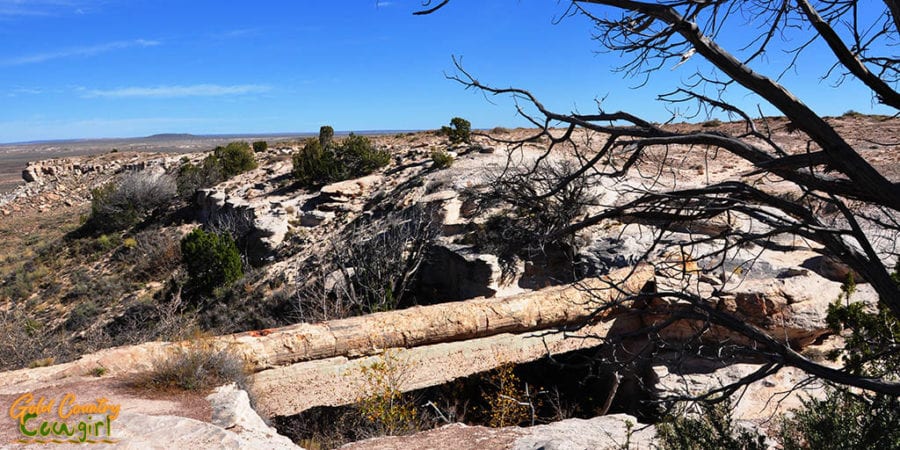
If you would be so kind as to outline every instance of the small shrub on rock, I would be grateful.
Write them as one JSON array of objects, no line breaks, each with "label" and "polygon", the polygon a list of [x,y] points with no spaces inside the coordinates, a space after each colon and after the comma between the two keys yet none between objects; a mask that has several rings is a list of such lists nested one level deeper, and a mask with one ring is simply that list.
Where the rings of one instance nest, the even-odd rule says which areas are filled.
[{"label": "small shrub on rock", "polygon": [[441,133],[449,137],[449,139],[452,144],[463,143],[469,143],[471,139],[471,123],[467,120],[459,117],[455,117],[450,121],[451,127],[443,126],[441,129]]},{"label": "small shrub on rock", "polygon": [[403,393],[403,385],[405,381],[404,365],[393,352],[386,352],[381,360],[374,362],[370,365],[361,367],[362,376],[364,381],[360,389],[362,393],[357,400],[359,407],[364,419],[377,429],[379,435],[395,435],[408,433],[416,431],[418,427],[417,421],[418,415],[414,402]]},{"label": "small shrub on rock", "polygon": [[388,151],[375,149],[367,137],[358,135],[351,133],[337,148],[337,153],[348,173],[347,178],[355,178],[369,174],[380,168],[389,164],[390,160],[390,154]]},{"label": "small shrub on rock", "polygon": [[[254,142],[252,149],[248,142],[232,142],[224,147],[220,146],[215,148],[212,154],[206,157],[199,166],[188,162],[182,165],[177,176],[177,192],[181,198],[191,198],[198,189],[207,188],[241,173],[258,168],[258,164],[255,158],[254,151],[264,151],[267,147],[266,141]],[[265,146],[262,150],[256,149]]]},{"label": "small shrub on rock", "polygon": [[229,234],[208,233],[198,228],[193,231],[182,239],[181,244],[182,261],[186,267],[189,278],[188,287],[209,295],[216,288],[233,282],[241,278],[243,272],[240,254],[234,241]]},{"label": "small shrub on rock", "polygon": [[300,151],[292,156],[293,168],[293,175],[301,185],[310,185],[325,184],[331,181],[339,179],[343,176],[343,168],[332,150],[321,145],[320,140],[309,139]]},{"label": "small shrub on rock", "polygon": [[247,142],[233,142],[223,147],[217,147],[213,154],[218,161],[221,169],[222,175],[227,179],[244,172],[255,169],[258,167],[254,154],[250,146]]},{"label": "small shrub on rock", "polygon": [[386,166],[390,161],[390,153],[385,150],[375,149],[368,138],[351,133],[346,139],[339,143],[332,142],[330,127],[323,127],[318,140],[312,139],[308,140],[302,149],[292,157],[294,175],[301,185],[312,186],[368,175],[379,168]]},{"label": "small shrub on rock", "polygon": [[264,152],[267,151],[268,147],[268,143],[265,141],[255,141],[252,145],[253,151],[256,153]]},{"label": "small shrub on rock", "polygon": [[454,161],[453,156],[444,151],[436,150],[431,153],[431,158],[433,162],[433,167],[438,169],[442,169],[451,167]]}]

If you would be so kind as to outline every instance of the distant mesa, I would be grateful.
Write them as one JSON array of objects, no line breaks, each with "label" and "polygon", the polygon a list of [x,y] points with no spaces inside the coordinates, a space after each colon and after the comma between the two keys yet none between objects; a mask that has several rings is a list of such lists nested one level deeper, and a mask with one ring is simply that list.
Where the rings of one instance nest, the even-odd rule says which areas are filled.
[{"label": "distant mesa", "polygon": [[194,135],[187,133],[163,133],[161,134],[156,134],[149,136],[143,139],[154,140],[161,140],[184,139],[192,139],[198,137]]}]

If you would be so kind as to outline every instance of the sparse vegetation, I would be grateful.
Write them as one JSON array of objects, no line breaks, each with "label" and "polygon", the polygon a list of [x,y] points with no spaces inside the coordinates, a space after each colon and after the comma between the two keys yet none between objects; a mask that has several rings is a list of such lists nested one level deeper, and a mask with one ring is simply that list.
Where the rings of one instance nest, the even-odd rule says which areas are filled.
[{"label": "sparse vegetation", "polygon": [[439,150],[434,150],[431,154],[431,158],[433,163],[433,167],[439,169],[443,169],[451,167],[454,161],[454,157],[445,151]]},{"label": "sparse vegetation", "polygon": [[487,378],[486,389],[483,395],[488,405],[489,420],[488,425],[494,427],[516,426],[522,424],[534,425],[536,420],[536,408],[540,407],[540,400],[536,398],[537,393],[533,387],[524,382],[514,373],[512,364],[504,364],[494,370]]},{"label": "sparse vegetation", "polygon": [[471,124],[468,120],[458,117],[453,117],[450,122],[451,126],[442,126],[441,130],[441,134],[448,136],[451,144],[468,143],[471,141]]},{"label": "sparse vegetation", "polygon": [[360,368],[364,382],[360,387],[361,395],[357,402],[363,418],[371,424],[379,435],[394,435],[412,432],[418,429],[418,415],[415,405],[403,391],[404,376],[407,369],[403,362],[399,360],[395,352],[385,351],[380,360]]},{"label": "sparse vegetation", "polygon": [[[845,449],[900,448],[900,399],[894,396],[864,391],[854,391],[844,387],[828,387],[825,399],[805,399],[802,408],[794,411],[784,419],[781,429],[780,441],[786,450],[805,449]],[[829,307],[827,319],[829,325],[835,332],[844,334],[845,343],[844,347],[828,355],[831,359],[842,357],[849,372],[855,375],[895,379],[900,370],[900,355],[896,351],[900,336],[900,322],[880,303],[876,311],[868,311],[864,302],[850,302],[857,289],[851,272],[842,288],[842,295]],[[900,286],[900,261],[897,261],[892,276],[895,282]]]},{"label": "sparse vegetation", "polygon": [[295,294],[296,301],[294,308],[296,319],[305,321],[328,320],[409,306],[416,303],[409,292],[439,230],[429,210],[416,206],[406,210],[389,214],[377,220],[362,220],[349,226],[341,235],[335,236],[325,254],[308,260],[302,269],[307,281]]},{"label": "sparse vegetation", "polygon": [[237,356],[222,350],[215,350],[206,343],[200,341],[154,362],[153,367],[150,371],[137,375],[133,381],[134,386],[155,390],[167,390],[171,389],[191,391],[206,391],[214,387],[234,382],[243,386],[247,373],[244,361]]},{"label": "sparse vegetation", "polygon": [[589,190],[588,176],[578,176],[551,195],[543,196],[545,192],[550,192],[564,180],[573,176],[577,168],[567,162],[542,164],[533,171],[512,171],[491,181],[487,191],[472,194],[483,211],[501,209],[489,217],[482,225],[478,226],[472,236],[473,242],[485,251],[496,255],[500,258],[505,272],[509,273],[518,258],[528,259],[550,252],[560,251],[570,254],[574,251],[574,234],[559,234],[568,225],[584,214],[586,207],[594,202],[595,195]]},{"label": "sparse vegetation", "polygon": [[268,142],[266,141],[256,141],[252,143],[253,152],[257,153],[264,152],[268,150]]},{"label": "sparse vegetation", "polygon": [[897,397],[867,393],[857,394],[846,389],[830,388],[824,400],[808,399],[803,402],[803,407],[794,411],[783,420],[779,439],[784,450],[843,450],[896,449],[900,448],[900,401]]},{"label": "sparse vegetation", "polygon": [[678,408],[675,413],[664,419],[657,427],[662,448],[668,450],[730,450],[737,449],[746,450],[767,449],[764,436],[739,427],[734,424],[731,417],[731,406],[729,401],[719,404],[701,403],[697,404],[701,413],[697,415],[687,415],[685,407]]},{"label": "sparse vegetation", "polygon": [[191,199],[197,190],[212,186],[223,180],[223,175],[217,159],[212,155],[210,155],[198,165],[189,162],[185,162],[179,169],[177,177],[177,190],[180,197],[187,199]]},{"label": "sparse vegetation", "polygon": [[110,183],[92,191],[91,215],[86,225],[91,229],[103,231],[116,231],[128,228],[136,224],[149,213],[156,209],[170,204],[176,193],[176,184],[169,175],[147,172],[133,172],[123,176],[118,182]]},{"label": "sparse vegetation", "polygon": [[[414,369],[395,350],[390,350],[381,358],[365,366],[361,384],[359,402],[341,407],[316,407],[293,416],[276,418],[276,429],[310,448],[336,448],[346,443],[386,434],[386,428],[369,419],[368,415],[373,412],[376,419],[394,423],[401,433],[427,430],[451,423],[488,426],[529,426],[574,417],[588,418],[596,416],[597,403],[606,400],[605,390],[598,397],[596,390],[597,378],[597,373],[580,364],[577,369],[566,362],[584,361],[582,355],[571,354],[557,355],[562,365],[547,358],[521,365],[504,364],[493,370],[475,374],[436,386],[402,393],[406,376]],[[551,380],[555,385],[550,389],[539,387],[540,380]]]},{"label": "sparse vegetation", "polygon": [[135,245],[127,250],[123,258],[130,265],[134,280],[149,281],[171,273],[181,262],[181,252],[178,239],[170,233],[157,229],[149,229],[139,233],[133,238]]}]

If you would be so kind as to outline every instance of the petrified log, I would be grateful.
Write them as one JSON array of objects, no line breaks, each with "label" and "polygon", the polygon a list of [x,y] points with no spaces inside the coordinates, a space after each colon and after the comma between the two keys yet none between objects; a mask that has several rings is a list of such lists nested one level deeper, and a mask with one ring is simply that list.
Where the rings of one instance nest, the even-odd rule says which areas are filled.
[{"label": "petrified log", "polygon": [[459,341],[507,333],[519,333],[581,323],[592,317],[600,306],[625,294],[639,293],[653,278],[654,272],[651,266],[644,265],[634,268],[621,269],[601,278],[586,280],[578,286],[556,287],[505,298],[487,298],[417,307],[313,324],[301,324],[270,330],[255,331],[216,338],[214,345],[228,348],[244,357],[255,371],[305,361],[341,356],[353,357],[374,354],[386,348],[407,348],[438,343]]},{"label": "petrified log", "polygon": [[[633,268],[620,269],[603,278],[586,280],[578,286],[556,287],[505,298],[479,299],[418,307],[314,324],[300,324],[276,329],[255,331],[211,338],[202,343],[216,349],[229,350],[243,357],[253,372],[300,362],[342,356],[352,358],[376,354],[387,348],[405,348],[486,337],[506,333],[524,333],[603,319],[609,314],[593,316],[600,305],[628,293],[638,293],[655,277],[652,266],[644,265]],[[196,342],[186,341],[178,343],[152,342],[103,350],[65,364],[0,373],[0,393],[6,388],[16,391],[51,380],[75,376],[86,376],[99,366],[106,368],[109,375],[113,376],[149,370],[157,360],[194,346]]]},{"label": "petrified log", "polygon": [[386,350],[386,355],[375,355],[352,359],[342,356],[303,362],[261,371],[252,375],[248,389],[252,393],[258,413],[265,417],[296,414],[316,406],[339,406],[356,402],[371,386],[371,376],[361,369],[383,361],[391,361],[391,374],[399,383],[395,388],[405,392],[446,383],[455,379],[490,370],[505,364],[519,364],[537,360],[545,356],[592,348],[602,345],[604,341],[590,336],[604,337],[620,319],[616,317],[586,326],[573,333],[553,332],[543,330],[517,334],[504,333],[470,340],[426,345],[411,348]]}]

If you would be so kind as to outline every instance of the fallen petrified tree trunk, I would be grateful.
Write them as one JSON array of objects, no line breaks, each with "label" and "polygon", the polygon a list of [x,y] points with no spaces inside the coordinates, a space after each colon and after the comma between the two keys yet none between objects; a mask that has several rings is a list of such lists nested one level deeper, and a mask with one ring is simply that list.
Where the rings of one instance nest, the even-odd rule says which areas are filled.
[{"label": "fallen petrified tree trunk", "polygon": [[407,348],[438,343],[460,341],[507,333],[519,333],[581,323],[596,313],[599,306],[622,296],[640,292],[654,278],[654,269],[647,264],[632,268],[621,269],[601,278],[586,280],[578,286],[556,287],[505,298],[489,298],[431,305],[313,324],[300,324],[272,330],[255,331],[217,338],[216,345],[226,347],[244,357],[255,371],[305,361],[341,356],[355,357],[374,354],[386,348]]},{"label": "fallen petrified tree trunk", "polygon": [[[231,351],[243,358],[253,372],[308,361],[342,356],[352,358],[376,354],[387,348],[405,348],[480,338],[506,333],[524,333],[583,323],[595,313],[601,304],[642,291],[654,277],[654,269],[647,264],[633,268],[621,269],[601,278],[585,280],[578,286],[556,287],[505,298],[487,298],[417,307],[313,324],[300,324],[276,329],[255,331],[211,338],[202,343],[213,348]],[[178,343],[153,342],[104,350],[72,362],[48,367],[0,373],[0,385],[15,389],[24,385],[73,376],[85,376],[98,367],[104,367],[109,375],[118,375],[149,370],[156,360],[195,345],[192,340]],[[605,319],[607,314],[593,319]]]},{"label": "fallen petrified tree trunk", "polygon": [[390,375],[399,384],[391,387],[404,392],[443,384],[459,378],[490,370],[505,364],[520,364],[537,360],[547,355],[558,355],[573,351],[594,348],[604,343],[602,339],[621,319],[621,315],[583,327],[574,334],[544,330],[516,334],[504,333],[481,338],[398,349],[386,349],[384,354],[351,359],[343,356],[303,362],[261,371],[252,375],[248,388],[255,401],[257,412],[265,417],[293,415],[316,406],[340,406],[356,402],[371,388],[372,374],[362,369],[389,361]]}]

